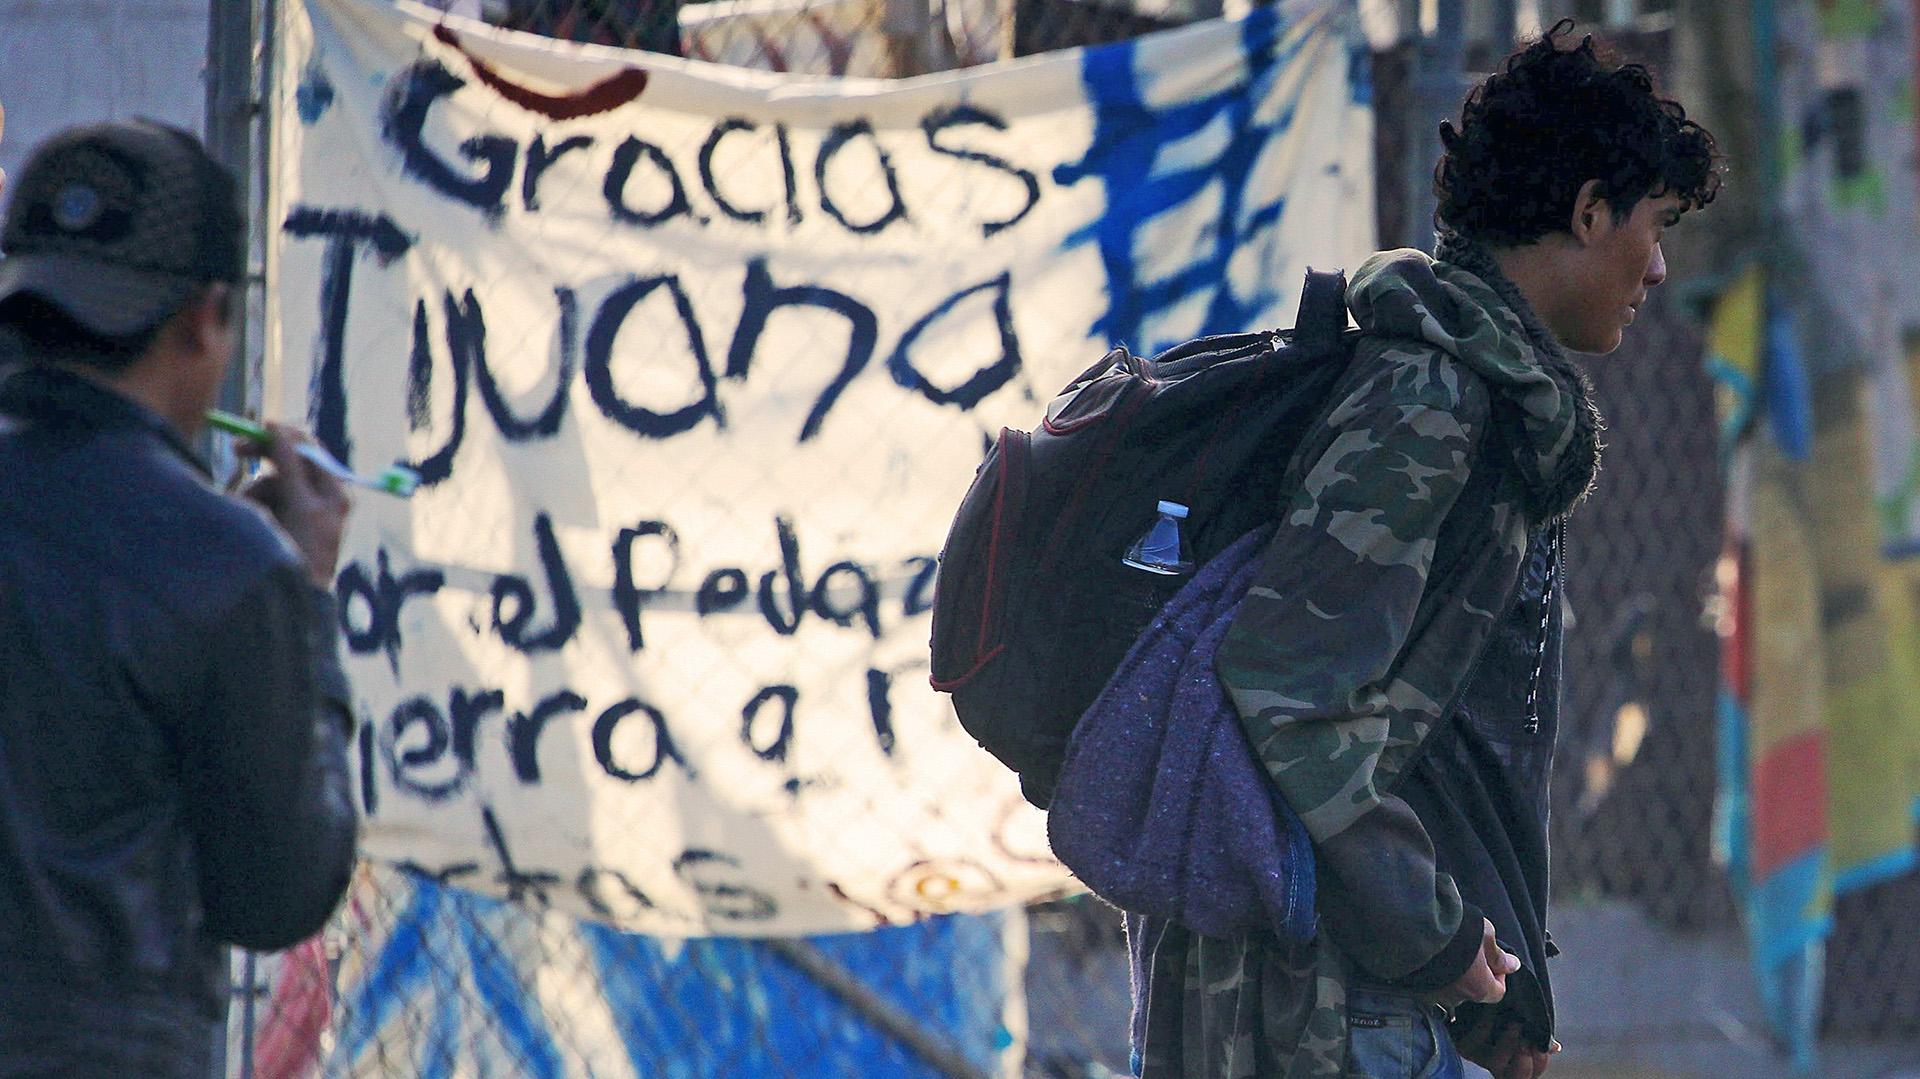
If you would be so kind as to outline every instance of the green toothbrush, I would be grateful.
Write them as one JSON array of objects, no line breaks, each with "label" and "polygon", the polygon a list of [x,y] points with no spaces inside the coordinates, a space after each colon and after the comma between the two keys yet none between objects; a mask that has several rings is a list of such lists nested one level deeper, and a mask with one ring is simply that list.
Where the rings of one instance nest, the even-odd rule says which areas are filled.
[{"label": "green toothbrush", "polygon": [[[420,478],[417,472],[402,464],[396,463],[385,470],[377,477],[366,477],[354,472],[336,459],[324,448],[314,443],[300,443],[295,448],[301,455],[340,480],[399,497],[410,497],[419,486]],[[207,422],[216,429],[239,438],[261,443],[269,442],[271,435],[267,428],[256,422],[222,410],[210,409],[205,414]]]}]

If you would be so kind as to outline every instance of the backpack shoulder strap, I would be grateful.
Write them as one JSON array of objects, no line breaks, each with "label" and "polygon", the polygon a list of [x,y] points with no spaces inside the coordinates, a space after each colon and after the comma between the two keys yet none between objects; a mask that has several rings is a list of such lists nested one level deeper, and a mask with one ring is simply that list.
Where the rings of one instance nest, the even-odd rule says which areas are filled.
[{"label": "backpack shoulder strap", "polygon": [[1348,313],[1345,301],[1346,276],[1342,270],[1321,272],[1308,268],[1306,275],[1293,336],[1295,344],[1313,348],[1330,348],[1336,345],[1348,325]]}]

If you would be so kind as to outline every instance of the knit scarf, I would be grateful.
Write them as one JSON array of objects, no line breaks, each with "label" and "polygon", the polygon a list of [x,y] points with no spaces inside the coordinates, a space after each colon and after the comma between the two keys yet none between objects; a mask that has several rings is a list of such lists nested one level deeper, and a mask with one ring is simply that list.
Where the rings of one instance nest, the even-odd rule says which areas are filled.
[{"label": "knit scarf", "polygon": [[[1574,403],[1570,444],[1545,468],[1522,468],[1528,516],[1541,522],[1566,515],[1591,489],[1599,467],[1601,450],[1600,433],[1604,428],[1587,374],[1558,341],[1484,246],[1450,233],[1441,237],[1436,259],[1474,275],[1498,296],[1520,323],[1542,369]],[[1523,407],[1502,408],[1500,418],[1510,437],[1525,446],[1531,439],[1526,430],[1529,424]]]}]

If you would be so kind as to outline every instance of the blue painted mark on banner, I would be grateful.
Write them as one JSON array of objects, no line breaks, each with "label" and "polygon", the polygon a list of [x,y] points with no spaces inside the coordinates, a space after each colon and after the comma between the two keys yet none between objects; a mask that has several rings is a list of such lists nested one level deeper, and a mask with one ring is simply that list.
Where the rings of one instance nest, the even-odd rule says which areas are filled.
[{"label": "blue painted mark on banner", "polygon": [[311,126],[317,123],[335,101],[336,91],[324,70],[318,63],[309,63],[295,91],[296,112],[304,125]]},{"label": "blue painted mark on banner", "polygon": [[1771,428],[1780,450],[1793,460],[1805,461],[1810,458],[1813,438],[1812,383],[1798,335],[1797,315],[1778,287],[1767,288],[1764,330],[1764,385]]},{"label": "blue painted mark on banner", "polygon": [[1350,99],[1354,105],[1370,109],[1373,105],[1373,92],[1372,79],[1373,59],[1367,39],[1363,34],[1356,34],[1351,37],[1348,49]]},{"label": "blue painted mark on banner", "polygon": [[1831,886],[1835,896],[1845,895],[1886,882],[1909,873],[1920,860],[1912,847],[1889,851],[1851,866],[1835,869]]},{"label": "blue painted mark on banner", "polygon": [[423,1079],[451,1076],[458,1063],[486,1051],[473,1044],[475,1031],[484,1031],[514,1063],[514,1074],[543,1079],[559,1079],[565,1072],[559,1049],[541,1017],[542,1011],[513,967],[507,949],[485,931],[487,915],[505,906],[501,901],[442,886],[422,876],[414,876],[407,900],[368,972],[343,1005],[344,1024],[333,1060],[336,1068],[348,1070],[370,1050],[392,1052],[389,1033],[405,1012],[425,1035],[411,1035],[405,1042]]},{"label": "blue painted mark on banner", "polygon": [[[538,1002],[531,1000],[512,967],[506,946],[484,933],[476,908],[459,911],[460,938],[466,952],[466,963],[479,999],[487,1012],[487,1021],[510,1052],[516,1074],[540,1079],[560,1079],[564,1070],[559,1051],[541,1018],[542,1009]],[[496,907],[498,902],[480,901]]]},{"label": "blue painted mark on banner", "polygon": [[1750,944],[1763,1011],[1776,1038],[1791,1049],[1797,1072],[1806,1073],[1812,1065],[1824,972],[1822,944],[1832,930],[1833,918],[1820,892],[1827,873],[1827,851],[1823,845],[1780,867],[1753,884],[1748,911]]},{"label": "blue painted mark on banner", "polygon": [[[1111,342],[1151,354],[1178,341],[1144,340],[1156,316],[1203,300],[1206,306],[1199,333],[1246,331],[1280,300],[1279,283],[1264,275],[1253,281],[1232,281],[1228,270],[1237,252],[1277,225],[1285,210],[1285,198],[1247,205],[1248,182],[1264,148],[1291,128],[1305,81],[1297,80],[1284,99],[1267,105],[1281,77],[1309,35],[1290,34],[1273,7],[1259,7],[1240,24],[1245,78],[1217,93],[1155,108],[1145,101],[1138,51],[1133,41],[1086,50],[1081,74],[1096,121],[1093,142],[1082,160],[1055,169],[1055,180],[1065,186],[1097,178],[1107,191],[1108,209],[1099,220],[1068,238],[1067,247],[1096,243],[1107,274],[1108,308],[1091,329]],[[1220,203],[1192,261],[1174,272],[1148,280],[1135,252],[1147,227],[1164,215],[1187,208],[1217,189]],[[1170,165],[1165,157],[1225,136],[1216,153]]]},{"label": "blue painted mark on banner", "polygon": [[433,976],[427,942],[429,929],[438,918],[443,891],[436,887],[415,888],[406,907],[396,918],[395,924],[364,979],[343,1005],[344,1025],[340,1035],[338,1061],[353,1061],[377,1040],[395,1014],[406,1005]]},{"label": "blue painted mark on banner", "polygon": [[[670,951],[659,940],[583,921],[576,930],[593,966],[567,975],[599,991],[620,1042],[638,1071],[678,1079],[707,1075],[782,1075],[805,1079],[861,1074],[916,1079],[942,1079],[942,1073],[914,1056],[813,980],[752,939],[695,938]],[[512,915],[510,904],[410,874],[406,900],[362,980],[344,993],[342,1030],[330,1070],[349,1073],[372,1051],[429,1079],[442,1079],[488,1058],[512,1061],[513,1075],[557,1079],[568,1071],[559,1045],[506,938],[491,931]],[[1001,920],[996,917],[946,916],[907,926],[808,938],[810,944],[906,1013],[955,1045],[984,1071],[996,1071],[995,1056],[1011,1042],[1001,1019],[1007,991],[1001,968]]]},{"label": "blue painted mark on banner", "polygon": [[[860,933],[841,933],[810,938],[810,943],[865,984],[876,989],[930,1029],[954,1041],[985,1072],[1000,1070],[987,1054],[1008,1044],[1001,1015],[1006,989],[1000,976],[1002,926],[1000,917],[944,916],[913,925]],[[843,1016],[852,1014],[836,1004]]]},{"label": "blue painted mark on banner", "polygon": [[1725,867],[1736,905],[1744,907],[1750,897],[1751,869],[1752,803],[1747,710],[1733,690],[1723,684],[1716,696],[1717,767],[1718,780],[1713,823],[1713,847]]},{"label": "blue painted mark on banner", "polygon": [[459,1057],[461,1001],[456,993],[444,992],[436,995],[433,1001],[433,1014],[431,1032],[421,1045],[420,1051],[421,1079],[453,1079]]},{"label": "blue painted mark on banner", "polygon": [[[921,1079],[941,1079],[942,1074],[884,1035],[802,972],[783,963],[755,941],[722,938],[690,940],[671,957],[654,938],[629,934],[598,924],[582,924],[581,933],[595,961],[608,1011],[632,1061],[663,1066],[668,1076],[747,1075],[832,1076],[854,1074]],[[1006,990],[999,973],[999,919],[949,916],[909,926],[808,938],[811,944],[906,1013],[955,1044],[984,1071],[997,1071],[992,1056],[1008,1042],[1000,1017]]]}]

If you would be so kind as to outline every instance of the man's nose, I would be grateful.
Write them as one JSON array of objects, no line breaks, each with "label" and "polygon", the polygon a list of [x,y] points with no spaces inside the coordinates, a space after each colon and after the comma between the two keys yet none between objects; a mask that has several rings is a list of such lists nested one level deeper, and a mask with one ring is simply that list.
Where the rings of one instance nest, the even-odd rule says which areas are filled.
[{"label": "man's nose", "polygon": [[1661,244],[1655,243],[1652,255],[1643,279],[1646,286],[1650,288],[1659,285],[1667,278],[1667,268]]}]

